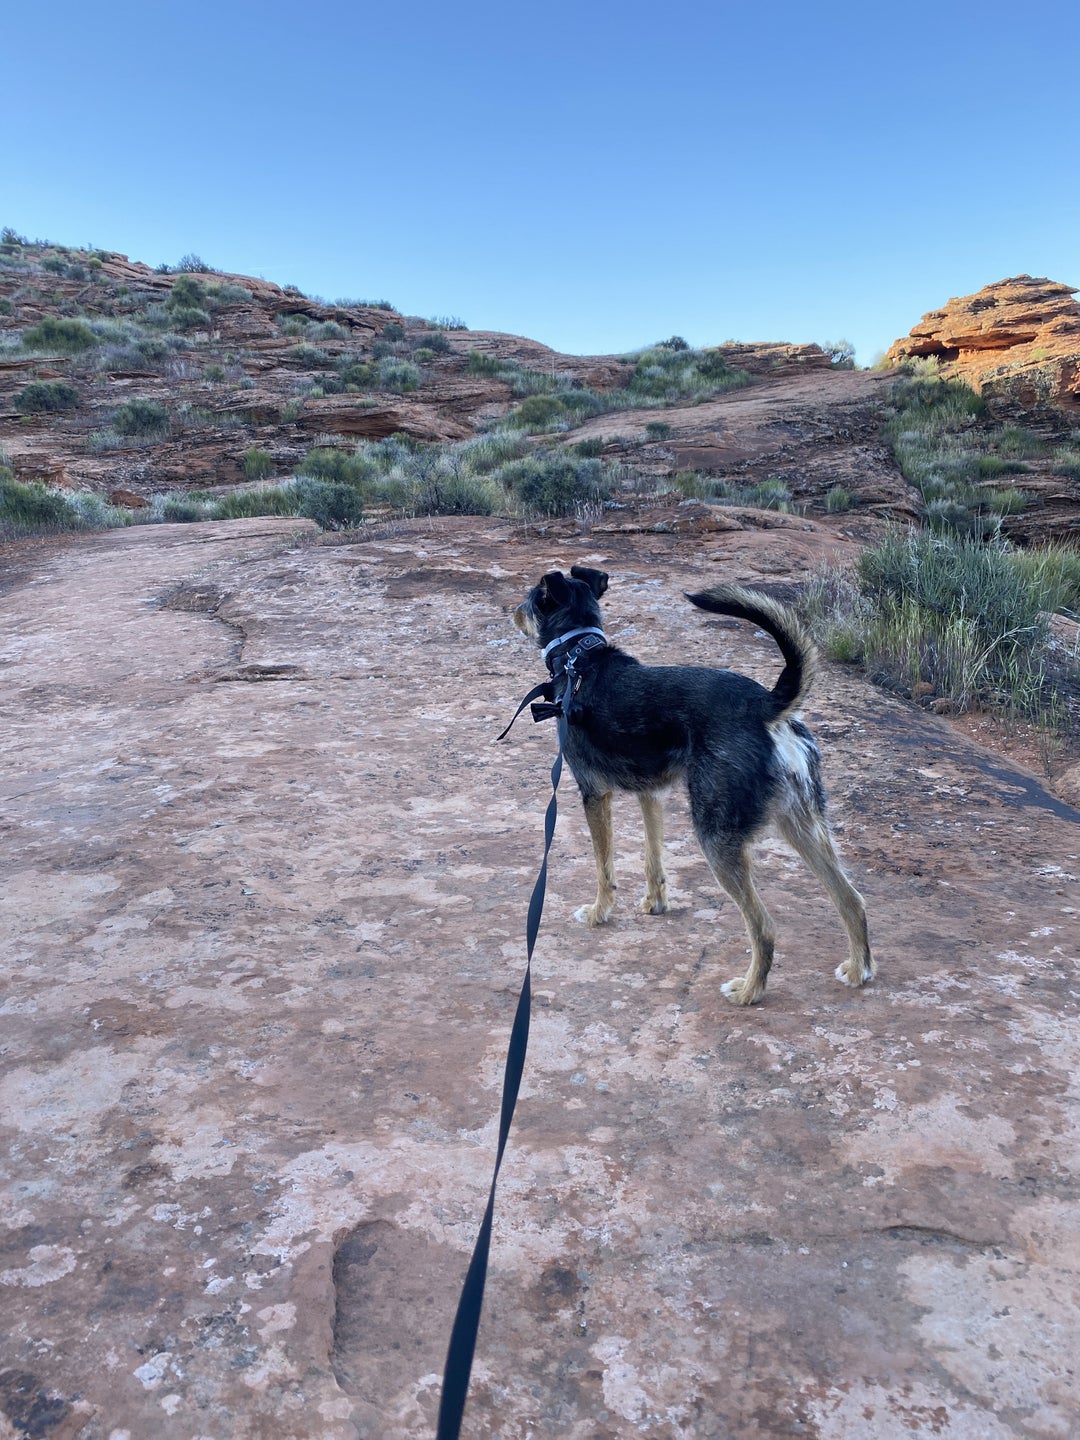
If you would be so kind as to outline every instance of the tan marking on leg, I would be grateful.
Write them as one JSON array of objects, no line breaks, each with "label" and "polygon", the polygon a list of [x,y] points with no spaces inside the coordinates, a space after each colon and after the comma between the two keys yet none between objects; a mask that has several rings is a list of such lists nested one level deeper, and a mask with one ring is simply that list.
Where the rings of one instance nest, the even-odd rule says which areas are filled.
[{"label": "tan marking on leg", "polygon": [[857,988],[873,979],[877,968],[870,949],[865,905],[861,896],[845,875],[835,851],[827,825],[821,817],[803,811],[778,817],[778,829],[823,884],[839,913],[848,934],[850,958],[835,969],[835,975],[842,983]]},{"label": "tan marking on leg", "polygon": [[748,845],[733,859],[707,856],[716,878],[739,906],[751,944],[751,962],[745,976],[734,978],[721,986],[722,992],[736,1005],[750,1005],[764,997],[767,976],[772,965],[775,933],[772,921],[752,882]]},{"label": "tan marking on leg", "polygon": [[642,793],[638,796],[643,816],[645,839],[645,866],[646,892],[639,906],[644,913],[659,915],[667,910],[666,878],[663,862],[663,815],[661,798],[654,793]]},{"label": "tan marking on leg", "polygon": [[601,796],[587,798],[584,803],[585,813],[592,840],[597,870],[597,895],[594,904],[580,907],[575,913],[575,919],[591,927],[604,923],[609,917],[615,905],[616,885],[614,875],[614,845],[611,812],[611,791]]}]

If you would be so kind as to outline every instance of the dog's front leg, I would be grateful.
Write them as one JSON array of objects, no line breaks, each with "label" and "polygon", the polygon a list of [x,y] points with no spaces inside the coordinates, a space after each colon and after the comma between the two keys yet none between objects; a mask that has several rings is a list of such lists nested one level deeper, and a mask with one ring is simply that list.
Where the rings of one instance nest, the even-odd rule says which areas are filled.
[{"label": "dog's front leg", "polygon": [[662,805],[659,795],[642,791],[638,796],[643,816],[645,839],[645,864],[646,892],[640,903],[641,910],[646,914],[663,914],[667,911],[666,877],[663,864],[663,820]]},{"label": "dog's front leg", "polygon": [[616,888],[614,876],[614,847],[611,810],[611,791],[601,795],[587,795],[583,797],[585,813],[591,836],[597,868],[597,896],[594,904],[581,906],[575,913],[575,919],[591,927],[606,922],[614,908]]}]

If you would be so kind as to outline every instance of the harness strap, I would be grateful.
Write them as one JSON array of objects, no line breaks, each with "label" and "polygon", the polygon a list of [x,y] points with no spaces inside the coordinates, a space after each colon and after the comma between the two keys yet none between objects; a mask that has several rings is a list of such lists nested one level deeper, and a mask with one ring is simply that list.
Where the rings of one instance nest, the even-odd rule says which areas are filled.
[{"label": "harness strap", "polygon": [[[496,1185],[516,1104],[526,1056],[531,1014],[531,963],[545,900],[548,861],[557,819],[557,791],[562,772],[567,730],[567,710],[574,682],[572,665],[559,701],[536,709],[551,709],[557,717],[559,747],[551,772],[552,795],[547,807],[544,825],[545,841],[542,861],[529,903],[526,928],[527,962],[512,1027],[504,1072],[496,1159],[488,1200],[460,1297],[450,1338],[444,1370],[436,1440],[458,1440],[467,1394],[483,1301],[493,1221]],[[518,707],[514,720],[537,694],[553,692],[551,681],[531,690]]]}]

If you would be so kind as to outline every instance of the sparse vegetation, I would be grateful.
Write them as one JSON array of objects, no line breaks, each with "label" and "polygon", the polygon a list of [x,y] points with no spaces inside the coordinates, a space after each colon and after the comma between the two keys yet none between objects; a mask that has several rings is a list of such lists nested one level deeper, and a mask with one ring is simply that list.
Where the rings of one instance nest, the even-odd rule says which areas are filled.
[{"label": "sparse vegetation", "polygon": [[786,512],[792,510],[792,497],[789,488],[783,481],[773,477],[749,486],[743,486],[722,478],[698,471],[678,471],[674,478],[675,487],[687,498],[709,500],[718,503],[761,509],[772,509]]}]

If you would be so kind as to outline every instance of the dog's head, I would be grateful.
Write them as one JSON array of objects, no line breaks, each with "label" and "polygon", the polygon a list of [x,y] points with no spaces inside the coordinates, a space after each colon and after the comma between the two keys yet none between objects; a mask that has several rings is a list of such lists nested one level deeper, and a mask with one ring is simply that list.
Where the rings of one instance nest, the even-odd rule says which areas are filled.
[{"label": "dog's head", "polygon": [[549,571],[531,590],[514,613],[514,624],[524,633],[534,639],[541,648],[569,630],[601,626],[600,598],[608,587],[608,573],[587,567],[574,565],[568,577],[561,571]]}]

